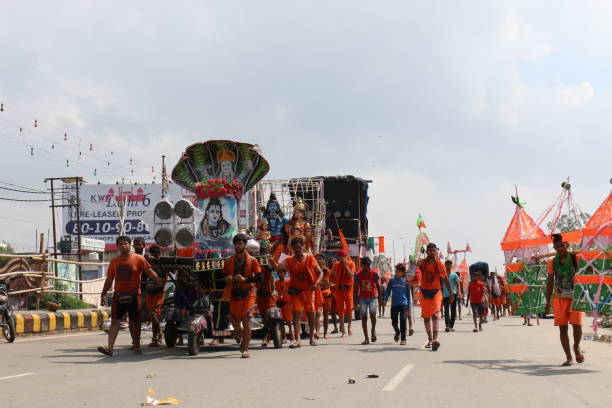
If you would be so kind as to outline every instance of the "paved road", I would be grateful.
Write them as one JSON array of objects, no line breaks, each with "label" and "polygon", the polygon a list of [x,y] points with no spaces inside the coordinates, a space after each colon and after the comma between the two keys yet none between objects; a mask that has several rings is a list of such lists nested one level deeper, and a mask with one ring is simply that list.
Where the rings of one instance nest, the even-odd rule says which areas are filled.
[{"label": "paved road", "polygon": [[[240,359],[236,345],[209,348],[196,357],[187,356],[185,349],[145,349],[145,355],[136,356],[125,350],[130,341],[127,331],[120,334],[118,353],[112,358],[101,356],[94,349],[107,339],[103,333],[89,333],[64,337],[19,339],[15,344],[0,343],[0,407],[137,407],[144,401],[147,388],[152,387],[160,397],[174,397],[183,401],[179,407],[281,407],[322,407],[321,403],[348,407],[449,406],[489,407],[501,405],[507,407],[520,406],[555,407],[610,406],[609,388],[612,381],[612,345],[585,340],[586,363],[567,368],[558,366],[563,359],[556,330],[550,320],[544,320],[541,327],[523,327],[519,318],[509,318],[487,324],[484,333],[473,333],[468,320],[459,321],[455,333],[441,333],[441,348],[437,353],[422,348],[426,340],[421,319],[417,320],[417,331],[403,347],[393,342],[389,318],[379,322],[379,342],[368,346],[359,345],[362,339],[359,326],[352,337],[344,339],[334,337],[315,347],[306,346],[298,350],[253,350],[251,359]],[[356,384],[347,384],[348,377],[356,377]],[[370,373],[379,374],[377,379],[364,378]]]}]

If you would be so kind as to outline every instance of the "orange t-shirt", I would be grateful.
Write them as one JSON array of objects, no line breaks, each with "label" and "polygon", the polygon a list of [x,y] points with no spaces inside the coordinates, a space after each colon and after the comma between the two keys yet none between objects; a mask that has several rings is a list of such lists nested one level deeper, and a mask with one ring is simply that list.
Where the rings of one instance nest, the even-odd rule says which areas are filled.
[{"label": "orange t-shirt", "polygon": [[424,259],[419,268],[421,275],[421,288],[427,290],[441,289],[441,279],[446,276],[446,271],[444,266],[439,259],[435,259],[434,263],[431,263]]},{"label": "orange t-shirt", "polygon": [[140,293],[141,274],[151,267],[144,257],[135,253],[131,253],[127,258],[117,257],[110,262],[107,272],[107,275],[114,278],[114,292],[136,292]]},{"label": "orange t-shirt", "polygon": [[[335,276],[335,282],[337,285],[337,290],[339,285],[353,287],[354,281],[354,277],[349,276],[345,269],[344,265],[342,261],[339,261],[334,264],[333,268],[333,272]],[[350,270],[354,275],[356,272],[356,266],[354,262],[350,259],[346,261]]]},{"label": "orange t-shirt", "polygon": [[310,254],[304,254],[304,258],[302,262],[298,262],[294,256],[289,257],[284,260],[291,278],[292,286],[300,290],[309,290],[317,279],[316,268],[318,264],[314,256]]}]

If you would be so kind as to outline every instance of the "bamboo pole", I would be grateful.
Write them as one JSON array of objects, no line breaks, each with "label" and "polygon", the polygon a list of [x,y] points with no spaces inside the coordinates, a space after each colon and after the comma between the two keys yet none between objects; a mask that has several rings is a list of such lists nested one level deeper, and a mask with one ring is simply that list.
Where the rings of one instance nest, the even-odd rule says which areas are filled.
[{"label": "bamboo pole", "polygon": [[104,262],[84,262],[74,261],[55,259],[46,258],[46,254],[29,254],[25,255],[9,254],[2,254],[0,257],[17,258],[30,258],[33,260],[43,261],[50,262],[63,263],[79,265],[102,266],[106,266],[110,263]]}]

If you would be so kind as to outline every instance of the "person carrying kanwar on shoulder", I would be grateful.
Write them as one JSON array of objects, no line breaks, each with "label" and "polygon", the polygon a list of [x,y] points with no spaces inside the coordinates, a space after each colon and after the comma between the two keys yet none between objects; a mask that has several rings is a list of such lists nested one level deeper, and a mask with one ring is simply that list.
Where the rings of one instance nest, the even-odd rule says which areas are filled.
[{"label": "person carrying kanwar on shoulder", "polygon": [[163,284],[162,279],[155,273],[146,259],[142,256],[131,252],[131,239],[127,236],[120,236],[115,240],[119,251],[119,256],[115,257],[108,266],[107,275],[101,294],[101,306],[106,305],[106,295],[114,281],[114,289],[111,310],[111,323],[108,336],[108,345],[96,348],[99,352],[108,356],[112,356],[122,317],[126,312],[129,316],[129,325],[132,338],[132,348],[135,354],[142,354],[140,345],[141,327],[141,309],[140,294],[141,274],[144,273],[159,284]]},{"label": "person carrying kanwar on shoulder", "polygon": [[155,281],[148,280],[145,288],[146,294],[146,307],[151,317],[152,335],[152,340],[148,347],[158,347],[162,340],[162,334],[160,326],[160,315],[164,300],[164,286],[166,278],[164,271],[160,267],[161,249],[159,245],[154,244],[149,247],[149,254],[145,255],[145,259],[149,262],[156,274],[161,278],[164,283],[160,285]]},{"label": "person carrying kanwar on shoulder", "polygon": [[454,303],[454,297],[446,271],[444,266],[438,257],[438,249],[435,243],[429,243],[426,248],[426,258],[421,261],[419,268],[421,274],[420,293],[421,315],[424,319],[424,323],[428,338],[428,342],[425,347],[437,351],[441,345],[438,339],[440,312],[442,305],[443,295],[441,289],[443,283],[450,294],[449,301]]},{"label": "person carrying kanwar on shoulder", "polygon": [[457,305],[459,297],[459,278],[456,272],[452,271],[453,262],[450,260],[446,260],[444,266],[445,264],[446,271],[451,287],[454,301],[450,303],[450,296],[451,292],[447,291],[446,287],[443,286],[443,300],[445,315],[444,314],[445,324],[445,332],[455,332],[454,326],[457,315]]},{"label": "person carrying kanwar on shoulder", "polygon": [[484,322],[484,309],[483,302],[486,291],[486,287],[485,284],[481,278],[483,274],[479,269],[471,275],[471,281],[468,287],[468,292],[465,305],[467,307],[470,305],[472,312],[474,324],[473,332],[483,331],[482,326]]},{"label": "person carrying kanwar on shoulder", "polygon": [[257,285],[257,295],[256,302],[264,327],[264,337],[261,345],[262,349],[268,346],[271,336],[270,328],[271,326],[271,322],[269,314],[270,309],[276,306],[275,280],[272,268],[268,265],[264,265],[262,268],[262,278]]},{"label": "person carrying kanwar on shoulder", "polygon": [[[352,335],[351,327],[353,306],[354,277],[356,273],[356,265],[350,258],[347,250],[342,249],[336,252],[339,259],[334,265],[333,270],[335,277],[336,288],[335,292],[336,302],[336,313],[340,321],[340,325],[341,337],[350,336]],[[348,331],[345,330],[345,322],[347,326]]]},{"label": "person carrying kanwar on shoulder", "polygon": [[310,339],[309,344],[312,346],[317,346],[314,336],[315,332],[315,322],[314,297],[315,291],[323,276],[323,271],[322,271],[313,255],[304,253],[304,239],[301,237],[296,237],[291,240],[291,248],[294,254],[286,258],[278,265],[271,257],[270,262],[277,272],[284,271],[289,272],[291,284],[288,291],[291,296],[293,311],[293,320],[295,341],[289,348],[301,348],[301,323],[303,313],[306,313],[308,322]]},{"label": "person carrying kanwar on shoulder", "polygon": [[236,338],[241,338],[240,349],[242,358],[249,358],[250,355],[248,350],[251,338],[251,334],[250,321],[254,313],[255,299],[255,284],[262,280],[262,272],[261,267],[257,259],[250,255],[246,249],[246,244],[249,238],[246,234],[239,233],[233,239],[235,254],[225,260],[223,274],[225,275],[226,287],[225,291],[229,294],[230,304],[230,310],[229,319],[235,330]]},{"label": "person carrying kanwar on shoulder", "polygon": [[[552,305],[554,320],[554,325],[559,327],[561,344],[567,360],[561,366],[570,366],[574,363],[570,346],[569,331],[569,325],[572,324],[573,334],[573,348],[576,362],[581,363],[585,362],[585,357],[580,348],[584,313],[573,309],[572,305],[574,296],[575,276],[579,268],[579,264],[582,259],[581,255],[570,252],[568,243],[564,241],[562,234],[552,234],[553,245],[556,255],[548,261],[547,269],[548,273],[546,292],[546,298],[545,313],[548,314]],[[534,256],[535,259],[548,257],[549,255]]]},{"label": "person carrying kanwar on shoulder", "polygon": [[391,314],[392,326],[394,330],[394,341],[398,342],[402,345],[406,345],[406,339],[407,319],[409,323],[410,335],[414,333],[412,326],[412,320],[409,315],[410,314],[411,294],[410,285],[406,279],[406,265],[399,263],[395,268],[395,277],[390,279],[382,297],[386,303],[391,296]]}]

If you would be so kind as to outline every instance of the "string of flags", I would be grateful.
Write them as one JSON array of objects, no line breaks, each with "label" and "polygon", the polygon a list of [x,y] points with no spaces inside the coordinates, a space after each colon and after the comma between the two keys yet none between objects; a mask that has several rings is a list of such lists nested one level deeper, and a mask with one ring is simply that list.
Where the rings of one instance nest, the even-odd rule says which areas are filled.
[{"label": "string of flags", "polygon": [[[101,157],[104,153],[94,147],[99,147],[103,150],[106,150],[111,157],[116,157],[115,151],[100,146],[96,146],[93,142],[81,137],[73,138],[79,142],[77,148],[70,144],[69,132],[62,132],[64,144],[60,146],[53,137],[55,126],[32,116],[13,107],[8,107],[5,102],[0,102],[0,112],[14,111],[31,119],[32,130],[11,121],[9,117],[0,115],[0,125],[10,129],[18,129],[19,140],[27,149],[28,155],[33,158],[38,157],[54,160],[51,156],[61,158],[64,162],[65,167],[69,168],[73,164],[91,168],[93,177],[97,177],[99,171],[114,178],[115,173],[111,169],[118,170],[122,173],[128,170],[131,177],[140,174],[146,177],[153,176],[153,184],[155,181],[155,166],[150,165],[151,173],[136,169],[134,158],[121,154],[120,155],[126,157],[129,165],[122,165],[114,159]],[[87,159],[99,161],[106,164],[106,170],[100,170],[99,166],[84,162],[85,158],[87,151]],[[32,138],[46,139],[50,144],[50,149],[44,149],[39,142],[34,142]],[[15,137],[8,133],[0,131],[0,136],[15,141]],[[74,159],[70,159],[70,151],[75,154]],[[84,151],[81,146],[84,142],[87,147]],[[126,182],[124,177],[121,182]]]}]

